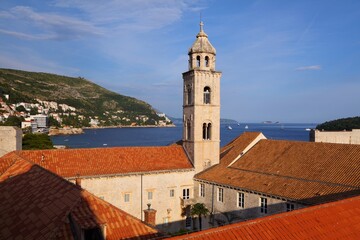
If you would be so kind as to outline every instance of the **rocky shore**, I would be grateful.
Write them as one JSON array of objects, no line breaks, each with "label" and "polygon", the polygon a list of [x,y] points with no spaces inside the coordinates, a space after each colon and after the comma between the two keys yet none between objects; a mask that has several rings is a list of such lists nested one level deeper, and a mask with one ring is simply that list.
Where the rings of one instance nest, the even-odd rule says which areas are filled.
[{"label": "rocky shore", "polygon": [[51,128],[49,131],[49,136],[60,135],[65,135],[76,134],[80,134],[84,133],[84,132],[82,128]]}]

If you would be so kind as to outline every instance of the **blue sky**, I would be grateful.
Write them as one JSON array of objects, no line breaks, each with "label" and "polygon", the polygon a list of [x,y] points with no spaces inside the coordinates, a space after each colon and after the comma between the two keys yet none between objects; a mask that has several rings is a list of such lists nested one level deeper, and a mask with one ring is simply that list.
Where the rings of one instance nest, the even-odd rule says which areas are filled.
[{"label": "blue sky", "polygon": [[205,24],[204,29],[217,52],[217,70],[222,71],[221,88],[221,116],[244,122],[258,122],[268,120],[284,122],[311,122],[316,123],[339,118],[360,115],[360,0],[303,0],[299,1],[277,0],[241,0],[134,0],[130,1],[120,0],[72,0],[28,1],[6,0],[0,3],[0,67],[55,73],[63,75],[84,77],[110,90],[147,101],[154,107],[172,116],[178,117],[182,115],[182,73],[187,70],[187,52],[199,30],[199,19],[200,13]]}]

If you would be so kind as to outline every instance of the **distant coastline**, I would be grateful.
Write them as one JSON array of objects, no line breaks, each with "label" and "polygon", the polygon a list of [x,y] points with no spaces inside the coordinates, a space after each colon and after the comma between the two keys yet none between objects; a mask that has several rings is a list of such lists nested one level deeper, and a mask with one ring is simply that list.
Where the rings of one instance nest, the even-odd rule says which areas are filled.
[{"label": "distant coastline", "polygon": [[172,124],[168,125],[162,125],[164,126],[156,125],[138,125],[132,126],[128,125],[124,126],[125,125],[117,126],[106,126],[90,127],[74,128],[70,127],[60,128],[51,128],[50,127],[48,136],[64,135],[72,135],[83,134],[84,132],[84,130],[89,129],[93,130],[98,129],[102,129],[121,128],[161,128],[176,127],[176,125],[175,124]]}]

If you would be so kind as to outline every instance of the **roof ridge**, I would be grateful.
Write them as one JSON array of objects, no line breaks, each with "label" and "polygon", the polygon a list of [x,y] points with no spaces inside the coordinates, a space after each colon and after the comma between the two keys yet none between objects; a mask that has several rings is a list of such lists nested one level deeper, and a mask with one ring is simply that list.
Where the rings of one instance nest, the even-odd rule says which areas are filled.
[{"label": "roof ridge", "polygon": [[59,149],[46,149],[28,150],[18,150],[18,152],[40,152],[45,151],[43,152],[62,151],[83,151],[102,150],[123,149],[127,148],[127,149],[152,148],[177,148],[182,146],[171,144],[173,145],[159,146],[120,146],[104,147],[84,148],[77,148]]},{"label": "roof ridge", "polygon": [[[1,175],[0,173],[0,177],[1,176],[7,172],[17,161],[22,160],[23,160],[31,164],[32,165],[36,164],[31,161],[24,158],[18,154],[20,150],[16,150],[14,151],[13,151],[5,155],[4,156],[13,154],[15,158],[15,156],[20,159],[12,159],[12,162],[11,163]],[[1,160],[2,156],[1,158],[0,156],[0,162]]]}]

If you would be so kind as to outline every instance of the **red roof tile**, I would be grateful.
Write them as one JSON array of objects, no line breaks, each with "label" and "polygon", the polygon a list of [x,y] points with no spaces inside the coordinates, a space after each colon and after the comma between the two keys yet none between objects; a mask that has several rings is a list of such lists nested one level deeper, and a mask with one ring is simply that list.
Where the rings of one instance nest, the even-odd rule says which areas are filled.
[{"label": "red roof tile", "polygon": [[219,164],[200,173],[195,176],[196,179],[233,187],[245,190],[253,191],[278,197],[299,201],[310,204],[325,202],[360,194],[360,145],[354,145],[323,143],[267,140],[261,140],[237,160],[233,162],[245,148],[243,143],[250,142],[249,133],[241,136],[222,149],[222,153],[228,151],[228,153],[222,156]]},{"label": "red roof tile", "polygon": [[315,239],[319,240],[342,239],[360,239],[360,196],[339,201],[306,208],[294,211],[270,216],[250,221],[242,222],[225,226],[176,237],[169,239],[190,239],[199,240],[204,239],[208,240],[215,239],[259,239],[263,240],[270,239]]},{"label": "red roof tile", "polygon": [[156,230],[144,224],[138,219],[130,215],[56,175],[46,170],[39,166],[22,159],[14,162],[0,177],[0,239],[73,239],[69,217],[71,217],[77,225],[84,229],[98,227],[103,224],[106,224],[107,239],[140,238],[154,237],[158,235]]},{"label": "red roof tile", "polygon": [[[63,177],[67,178],[76,177],[77,175],[84,176],[122,174],[138,172],[162,171],[188,169],[192,169],[193,167],[184,150],[181,146],[172,145],[163,147],[125,147],[103,148],[75,149],[38,150],[20,151],[15,152],[17,156],[23,158],[39,165]],[[13,152],[7,159],[15,156]]]}]

